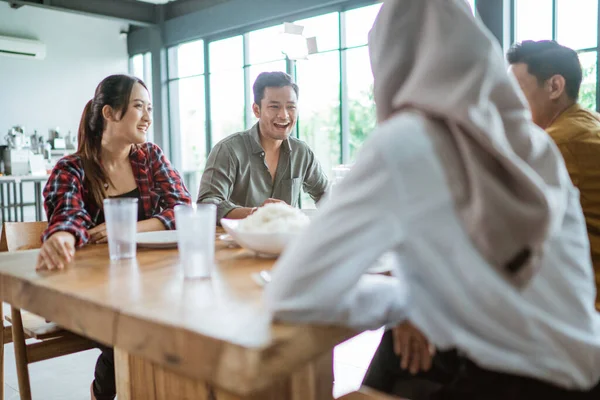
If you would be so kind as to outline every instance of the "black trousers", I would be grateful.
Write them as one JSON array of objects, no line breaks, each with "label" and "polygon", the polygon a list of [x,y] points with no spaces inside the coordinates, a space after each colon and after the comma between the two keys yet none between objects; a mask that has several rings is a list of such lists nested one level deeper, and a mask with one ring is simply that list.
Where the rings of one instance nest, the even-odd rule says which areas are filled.
[{"label": "black trousers", "polygon": [[97,400],[114,400],[116,396],[116,384],[114,360],[114,352],[113,348],[98,344],[98,348],[102,351],[97,360],[94,374],[93,391]]},{"label": "black trousers", "polygon": [[600,382],[593,388],[588,391],[574,391],[561,388],[544,381],[508,374],[490,371],[479,367],[468,359],[460,356],[454,351],[438,352],[434,357],[431,370],[413,375],[400,368],[400,358],[393,352],[393,337],[391,331],[387,331],[384,335],[363,381],[364,385],[386,393],[417,400],[527,400],[540,398],[546,400],[600,400]]}]

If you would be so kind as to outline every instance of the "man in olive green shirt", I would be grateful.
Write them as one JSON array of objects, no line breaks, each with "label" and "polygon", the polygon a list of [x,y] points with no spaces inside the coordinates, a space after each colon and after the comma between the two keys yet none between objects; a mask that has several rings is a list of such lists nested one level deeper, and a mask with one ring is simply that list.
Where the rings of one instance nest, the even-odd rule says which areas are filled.
[{"label": "man in olive green shirt", "polygon": [[217,222],[222,218],[242,219],[249,215],[262,205],[273,202],[284,202],[292,206],[297,206],[301,187],[316,201],[320,200],[327,187],[327,179],[311,149],[303,142],[291,136],[297,119],[298,88],[289,75],[282,72],[265,72],[258,76],[253,87],[254,97],[253,112],[259,120],[251,129],[231,135],[214,146],[209,156],[201,181],[197,203],[209,203],[217,205]]}]

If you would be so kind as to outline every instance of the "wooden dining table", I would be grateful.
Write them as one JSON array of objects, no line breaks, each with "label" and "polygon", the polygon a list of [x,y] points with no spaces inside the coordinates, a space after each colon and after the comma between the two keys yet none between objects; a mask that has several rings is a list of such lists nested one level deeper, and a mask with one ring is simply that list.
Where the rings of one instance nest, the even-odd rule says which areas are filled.
[{"label": "wooden dining table", "polygon": [[35,271],[38,249],[0,255],[0,299],[18,308],[30,311],[58,324],[66,329],[114,348],[118,399],[169,400],[189,399],[208,400],[319,400],[332,398],[333,376],[333,347],[359,333],[345,328],[273,323],[262,301],[263,290],[251,277],[252,273],[271,268],[275,260],[256,257],[252,251],[230,247],[217,239],[215,253],[216,265],[212,279],[185,280],[180,273],[178,249],[152,249],[138,248],[136,259],[110,262],[107,245],[89,245],[77,251],[74,261],[61,271]]}]

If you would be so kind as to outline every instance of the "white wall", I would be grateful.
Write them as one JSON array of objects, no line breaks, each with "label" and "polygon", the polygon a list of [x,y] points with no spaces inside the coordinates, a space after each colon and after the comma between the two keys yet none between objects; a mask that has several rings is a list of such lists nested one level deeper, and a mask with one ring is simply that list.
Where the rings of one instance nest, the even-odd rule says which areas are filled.
[{"label": "white wall", "polygon": [[128,73],[128,57],[126,40],[119,37],[120,29],[127,29],[127,24],[112,20],[27,6],[14,10],[5,2],[0,2],[0,35],[40,40],[47,45],[47,55],[44,60],[24,59],[0,56],[0,138],[4,138],[10,127],[19,124],[23,125],[29,134],[36,130],[40,134],[47,135],[50,128],[59,127],[64,136],[70,129],[75,135],[84,105],[93,96],[96,85],[105,77],[114,73]]},{"label": "white wall", "polygon": [[[127,24],[111,20],[25,6],[13,11],[7,2],[0,2],[0,36],[11,36],[39,40],[47,45],[47,55],[44,60],[24,59],[0,56],[0,143],[4,143],[4,138],[10,127],[19,124],[24,126],[29,135],[35,130],[46,137],[50,128],[60,127],[61,134],[76,133],[83,108],[92,97],[97,84],[108,75],[116,73],[128,73],[128,57],[126,40],[119,37],[120,30],[127,28]],[[24,186],[25,202],[33,201],[33,189],[31,183]],[[25,221],[35,220],[34,207],[26,207]]]}]

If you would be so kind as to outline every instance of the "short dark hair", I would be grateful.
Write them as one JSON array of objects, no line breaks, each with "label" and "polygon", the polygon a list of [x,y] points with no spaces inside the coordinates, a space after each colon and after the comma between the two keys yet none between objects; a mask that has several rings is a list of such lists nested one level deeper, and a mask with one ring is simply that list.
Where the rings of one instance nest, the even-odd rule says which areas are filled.
[{"label": "short dark hair", "polygon": [[528,40],[513,45],[509,50],[507,54],[507,59],[510,64],[523,63],[528,66],[528,72],[537,78],[538,82],[542,84],[554,75],[560,75],[564,77],[567,95],[573,100],[577,100],[583,76],[582,69],[577,53],[572,49],[561,45],[554,41],[547,40],[539,41],[534,41]]},{"label": "short dark hair", "polygon": [[273,72],[263,72],[258,75],[253,85],[254,101],[259,107],[264,96],[264,92],[267,87],[275,87],[279,88],[288,86],[292,87],[295,92],[297,97],[299,96],[299,88],[290,75],[284,72],[278,71]]}]

